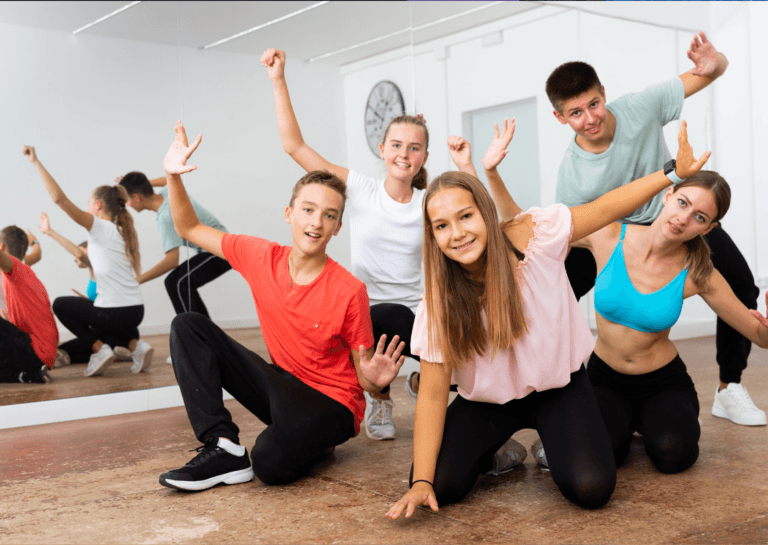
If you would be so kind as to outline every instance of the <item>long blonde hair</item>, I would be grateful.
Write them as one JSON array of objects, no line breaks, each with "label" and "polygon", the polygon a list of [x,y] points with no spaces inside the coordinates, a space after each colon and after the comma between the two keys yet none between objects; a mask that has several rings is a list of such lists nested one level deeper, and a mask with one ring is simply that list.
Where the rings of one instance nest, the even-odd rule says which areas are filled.
[{"label": "long blonde hair", "polygon": [[[455,368],[491,349],[492,358],[500,350],[510,348],[527,330],[520,290],[508,255],[515,250],[499,224],[496,207],[489,193],[478,179],[463,172],[446,172],[433,180],[427,189],[423,202],[425,293],[428,318],[427,323],[429,352],[439,347],[445,367]],[[487,246],[483,256],[485,260],[484,281],[474,282],[461,264],[449,258],[442,252],[435,239],[427,209],[430,199],[442,189],[459,188],[468,191],[473,197],[487,228]],[[484,309],[488,326],[483,326],[482,313]]]},{"label": "long blonde hair", "polygon": [[104,185],[95,189],[92,195],[93,199],[101,201],[105,209],[110,215],[125,243],[125,253],[136,275],[140,274],[141,270],[139,244],[137,233],[135,229],[133,220],[131,215],[126,208],[126,204],[129,199],[128,193],[124,187],[119,185],[113,186],[108,186]]}]

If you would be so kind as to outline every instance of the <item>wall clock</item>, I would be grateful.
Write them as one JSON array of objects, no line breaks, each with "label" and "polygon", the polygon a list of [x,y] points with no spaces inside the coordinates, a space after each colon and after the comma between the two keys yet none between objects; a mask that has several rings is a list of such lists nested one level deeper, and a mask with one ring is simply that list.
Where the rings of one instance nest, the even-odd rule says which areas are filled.
[{"label": "wall clock", "polygon": [[389,122],[394,118],[405,114],[403,96],[396,84],[390,81],[381,81],[374,86],[367,100],[365,116],[365,133],[370,148],[376,157],[380,157],[379,146],[382,140]]}]

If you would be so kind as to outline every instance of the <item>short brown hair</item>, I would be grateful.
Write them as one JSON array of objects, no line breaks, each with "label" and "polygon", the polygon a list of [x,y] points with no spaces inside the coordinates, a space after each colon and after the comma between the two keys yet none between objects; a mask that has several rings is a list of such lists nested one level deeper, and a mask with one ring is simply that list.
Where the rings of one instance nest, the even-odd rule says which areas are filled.
[{"label": "short brown hair", "polygon": [[23,259],[28,249],[29,243],[28,237],[24,231],[15,225],[12,225],[0,230],[0,242],[6,245],[8,254],[20,260]]},{"label": "short brown hair", "polygon": [[338,192],[342,197],[342,209],[339,218],[341,221],[347,196],[346,189],[346,183],[337,176],[327,171],[311,171],[304,176],[294,185],[290,201],[288,206],[293,207],[295,200],[304,186],[311,184],[318,184],[326,186]]},{"label": "short brown hair", "polygon": [[562,115],[562,107],[565,102],[595,88],[602,94],[602,86],[596,72],[592,66],[579,60],[562,64],[552,72],[546,82],[545,90],[552,105]]}]

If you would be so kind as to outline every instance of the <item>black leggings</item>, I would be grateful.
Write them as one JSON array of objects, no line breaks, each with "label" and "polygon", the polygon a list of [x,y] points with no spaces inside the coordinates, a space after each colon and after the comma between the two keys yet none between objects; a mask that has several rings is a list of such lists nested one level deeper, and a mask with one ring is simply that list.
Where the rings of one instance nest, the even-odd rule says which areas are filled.
[{"label": "black leggings", "polygon": [[638,431],[642,434],[647,454],[655,466],[663,473],[678,473],[692,466],[697,459],[699,452],[700,425],[698,421],[699,409],[698,397],[693,383],[682,360],[677,356],[664,367],[643,375],[629,375],[617,372],[593,353],[588,363],[588,372],[593,389],[610,437],[617,466],[621,465],[628,455],[633,432]]},{"label": "black leggings", "polygon": [[207,438],[224,437],[239,445],[239,429],[224,405],[222,395],[224,389],[268,426],[257,438],[251,453],[252,466],[257,477],[266,484],[286,484],[304,476],[328,448],[341,444],[355,435],[354,415],[346,406],[305,384],[289,372],[269,363],[231,338],[212,321],[198,313],[184,313],[176,317],[171,324],[170,346],[174,369],[190,422],[198,440],[204,443]]},{"label": "black leggings", "polygon": [[229,262],[208,252],[201,251],[170,272],[165,279],[165,286],[177,315],[186,312],[196,312],[210,318],[206,307],[198,292],[199,288],[217,278],[232,268]]},{"label": "black leggings", "polygon": [[471,491],[479,476],[492,468],[494,453],[517,431],[524,428],[532,428],[538,431],[546,452],[552,477],[563,495],[569,500],[584,508],[598,508],[606,504],[612,495],[616,482],[616,468],[611,450],[611,445],[584,366],[572,374],[570,382],[564,387],[531,393],[521,399],[513,400],[503,405],[471,401],[459,396],[448,406],[442,442],[435,471],[434,488],[439,505],[459,502]]},{"label": "black leggings", "polygon": [[37,372],[44,364],[33,350],[30,336],[10,322],[0,318],[0,382],[19,382],[19,373],[24,372]]},{"label": "black leggings", "polygon": [[[745,259],[728,234],[718,225],[703,237],[711,249],[711,259],[715,269],[719,271],[727,282],[738,299],[749,309],[756,309],[759,290],[755,284],[754,278]],[[747,361],[753,343],[718,317],[716,324],[716,359],[720,369],[720,380],[725,383],[739,382],[743,371],[747,366]],[[595,261],[590,251],[582,248],[572,248],[565,262],[570,283],[578,300],[594,286],[597,271]]]},{"label": "black leggings", "polygon": [[138,327],[144,317],[144,305],[138,305],[126,307],[113,307],[107,308],[95,306],[93,302],[85,298],[73,296],[55,298],[52,307],[55,315],[65,327],[77,337],[60,345],[60,348],[68,353],[72,363],[87,363],[92,353],[92,346],[98,339],[113,348],[117,346],[127,347],[131,340],[139,338]]},{"label": "black leggings", "polygon": [[[395,335],[399,335],[401,341],[405,341],[405,346],[401,354],[414,359],[420,362],[420,358],[411,354],[411,337],[415,318],[414,314],[410,308],[402,304],[386,303],[371,305],[370,310],[375,344],[378,342],[382,334],[387,334],[387,343],[389,343]],[[390,386],[388,385],[381,390],[382,395],[390,391]]]}]

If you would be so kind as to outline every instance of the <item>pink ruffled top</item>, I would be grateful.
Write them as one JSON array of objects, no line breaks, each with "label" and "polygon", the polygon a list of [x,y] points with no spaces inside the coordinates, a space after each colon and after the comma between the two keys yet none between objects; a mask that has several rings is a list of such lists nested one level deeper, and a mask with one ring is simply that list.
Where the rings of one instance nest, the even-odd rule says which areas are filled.
[{"label": "pink ruffled top", "polygon": [[[522,296],[528,331],[511,348],[499,351],[492,360],[489,351],[453,371],[452,382],[457,383],[459,395],[469,400],[501,404],[524,397],[533,391],[541,391],[564,386],[569,383],[571,373],[577,371],[594,349],[595,341],[579,307],[567,277],[564,264],[573,229],[570,210],[565,205],[557,204],[544,209],[534,207],[520,215],[530,214],[534,223],[533,236],[524,250],[525,258],[515,269]],[[412,353],[429,362],[443,362],[438,343],[433,343],[433,352],[428,351],[426,300],[422,298],[416,314],[411,344]]]}]

